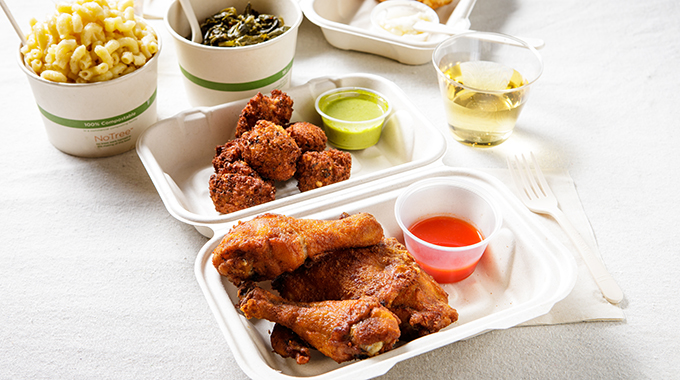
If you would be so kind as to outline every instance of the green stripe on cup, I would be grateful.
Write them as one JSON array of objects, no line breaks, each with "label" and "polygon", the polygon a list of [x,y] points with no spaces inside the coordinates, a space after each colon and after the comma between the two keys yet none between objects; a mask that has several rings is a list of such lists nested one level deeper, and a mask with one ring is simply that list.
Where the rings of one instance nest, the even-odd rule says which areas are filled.
[{"label": "green stripe on cup", "polygon": [[222,83],[214,82],[199,78],[189,73],[180,64],[180,69],[184,76],[190,81],[202,87],[217,91],[232,92],[246,91],[258,89],[272,84],[284,77],[291,70],[293,63],[293,59],[291,62],[279,72],[266,78],[255,81],[239,83]]},{"label": "green stripe on cup", "polygon": [[49,120],[57,124],[71,128],[84,129],[96,129],[109,127],[124,123],[137,117],[147,110],[155,100],[157,93],[157,88],[150,98],[140,106],[130,111],[120,115],[104,119],[94,120],[76,120],[63,118],[52,114],[46,111],[38,105],[40,112]]}]

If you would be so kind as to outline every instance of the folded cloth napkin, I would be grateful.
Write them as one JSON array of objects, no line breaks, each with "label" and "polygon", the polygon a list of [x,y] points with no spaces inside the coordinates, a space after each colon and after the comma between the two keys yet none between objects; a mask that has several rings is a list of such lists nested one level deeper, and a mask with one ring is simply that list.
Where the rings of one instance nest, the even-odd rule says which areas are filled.
[{"label": "folded cloth napkin", "polygon": [[[549,313],[526,322],[519,326],[543,325],[571,323],[589,321],[625,321],[625,316],[620,306],[609,303],[602,295],[591,274],[580,255],[562,228],[549,216],[535,214],[541,221],[573,254],[576,261],[578,270],[576,283],[572,291],[566,298],[554,305]],[[573,180],[566,170],[547,170],[543,169],[546,179],[554,193],[558,199],[560,208],[566,215],[596,254],[600,256],[593,231],[578,196]],[[484,171],[498,178],[516,193],[517,189],[514,185],[509,170],[505,169],[484,169]]]}]

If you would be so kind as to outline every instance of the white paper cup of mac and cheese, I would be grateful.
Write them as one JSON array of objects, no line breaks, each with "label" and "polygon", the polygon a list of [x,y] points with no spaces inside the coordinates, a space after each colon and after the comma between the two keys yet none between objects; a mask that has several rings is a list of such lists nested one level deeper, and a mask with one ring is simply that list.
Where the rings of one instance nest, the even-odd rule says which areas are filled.
[{"label": "white paper cup of mac and cheese", "polygon": [[25,66],[20,52],[19,63],[26,74],[46,129],[48,139],[53,146],[65,153],[81,157],[104,157],[119,154],[133,149],[140,134],[157,121],[156,95],[157,91],[157,71],[158,52],[144,66],[131,73],[109,81],[82,84],[74,83],[58,83],[41,78]]},{"label": "white paper cup of mac and cheese", "polygon": [[296,47],[298,31],[303,15],[297,0],[204,0],[192,2],[195,14],[200,22],[228,7],[232,7],[241,15],[249,2],[254,11],[283,18],[285,26],[291,27],[286,32],[270,40],[247,46],[225,47],[210,46],[189,41],[191,30],[187,19],[178,1],[174,1],[168,9],[165,19],[166,26],[174,40],[177,52],[177,56],[189,102],[194,106],[212,106],[228,102],[251,97],[259,92],[267,93],[274,89],[284,89],[289,87]]},{"label": "white paper cup of mac and cheese", "polygon": [[156,33],[143,18],[135,14],[134,0],[118,0],[104,4],[99,1],[81,0],[55,3],[55,12],[42,20],[31,19],[31,32],[19,49],[18,60],[27,77],[44,122],[49,140],[59,150],[72,155],[86,157],[101,157],[114,155],[133,149],[140,134],[157,120],[156,101],[158,62],[161,45]]}]

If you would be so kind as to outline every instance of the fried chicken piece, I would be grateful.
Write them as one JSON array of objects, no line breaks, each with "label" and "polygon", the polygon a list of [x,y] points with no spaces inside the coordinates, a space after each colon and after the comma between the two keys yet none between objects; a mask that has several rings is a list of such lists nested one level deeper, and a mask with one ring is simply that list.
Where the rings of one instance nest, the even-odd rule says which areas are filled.
[{"label": "fried chicken piece", "polygon": [[216,210],[221,213],[230,213],[271,201],[275,199],[276,189],[272,183],[263,179],[249,166],[243,161],[223,162],[219,172],[212,175],[209,181],[209,193]]},{"label": "fried chicken piece", "polygon": [[326,149],[327,137],[323,129],[309,122],[296,122],[287,127],[286,131],[296,142],[303,153],[309,151],[323,151]]},{"label": "fried chicken piece", "polygon": [[310,349],[310,345],[292,330],[276,322],[270,336],[270,340],[273,350],[281,356],[285,358],[294,358],[297,364],[305,364],[309,362],[311,356]]},{"label": "fried chicken piece", "polygon": [[352,161],[351,154],[335,149],[331,149],[321,152],[312,151],[306,152],[300,157],[297,163],[297,169],[294,176],[298,181],[298,189],[303,192],[346,180],[350,177]]},{"label": "fried chicken piece", "polygon": [[247,318],[265,319],[285,326],[322,353],[339,363],[374,356],[392,349],[400,335],[399,319],[376,299],[372,297],[362,297],[355,300],[325,301],[308,303],[290,302],[251,283],[247,283],[239,289],[239,308]]},{"label": "fried chicken piece", "polygon": [[293,301],[308,302],[327,300],[355,299],[365,295],[373,296],[381,300],[385,305],[390,305],[398,295],[408,287],[415,283],[418,276],[417,267],[412,257],[403,253],[401,244],[393,238],[381,240],[378,244],[363,248],[338,250],[321,257],[312,264],[303,266],[292,272],[282,274],[272,281],[272,288],[278,291],[282,297]]},{"label": "fried chicken piece", "polygon": [[420,268],[416,283],[404,290],[392,303],[390,309],[405,322],[401,324],[402,334],[407,341],[415,338],[437,332],[458,320],[458,312],[448,304],[448,293],[428,274]]},{"label": "fried chicken piece", "polygon": [[363,296],[371,296],[376,298],[398,316],[401,322],[402,339],[408,340],[438,331],[454,322],[458,319],[457,311],[448,305],[448,295],[429,275],[420,268],[406,248],[394,238],[385,238],[378,244],[364,248],[344,249],[331,252],[312,263],[301,267],[290,273],[284,273],[272,281],[272,288],[278,291],[283,298],[297,302],[314,302],[325,300],[357,299]]},{"label": "fried chicken piece", "polygon": [[259,120],[266,120],[274,123],[278,125],[288,125],[293,112],[293,100],[285,93],[280,90],[276,89],[271,92],[271,97],[266,96],[259,92],[255,96],[251,98],[247,104],[242,110],[238,120],[235,133],[235,137],[240,137],[243,133],[252,129]]},{"label": "fried chicken piece", "polygon": [[220,173],[226,164],[236,162],[234,161],[242,160],[240,144],[238,139],[234,139],[222,145],[219,145],[215,147],[216,152],[214,157],[212,161],[213,168],[216,173]]},{"label": "fried chicken piece", "polygon": [[213,264],[221,275],[225,276],[232,282],[237,285],[246,280],[260,281],[273,279],[283,273],[293,271],[304,263],[308,258],[314,260],[329,251],[345,248],[369,246],[379,243],[383,236],[383,228],[371,214],[361,213],[334,220],[299,219],[287,216],[267,213],[238,224],[229,231],[213,252]]},{"label": "fried chicken piece", "polygon": [[[447,5],[453,1],[451,0],[417,0],[419,1],[430,7],[434,9]],[[387,1],[389,0],[376,0],[379,2]]]},{"label": "fried chicken piece", "polygon": [[240,137],[241,153],[244,160],[263,177],[274,180],[283,181],[292,178],[296,170],[297,161],[301,154],[301,152],[295,141],[280,125],[264,120],[260,120],[255,125],[252,130],[246,132]]}]

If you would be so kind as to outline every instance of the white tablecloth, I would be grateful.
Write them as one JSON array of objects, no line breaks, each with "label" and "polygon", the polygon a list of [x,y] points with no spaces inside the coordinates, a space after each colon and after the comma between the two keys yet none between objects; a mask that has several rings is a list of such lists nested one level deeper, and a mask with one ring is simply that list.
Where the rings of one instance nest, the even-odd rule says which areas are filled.
[{"label": "white tablecloth", "polygon": [[[674,1],[602,1],[478,0],[471,16],[472,28],[545,39],[543,75],[537,83],[511,140],[492,149],[474,149],[454,142],[448,133],[432,66],[407,66],[379,56],[335,49],[326,42],[319,28],[305,20],[301,26],[293,72],[293,86],[317,77],[332,74],[375,73],[395,82],[445,135],[450,146],[443,161],[449,165],[489,170],[504,169],[506,156],[532,149],[546,169],[569,173],[606,265],[624,291],[623,321],[576,323],[515,328],[492,332],[400,362],[381,379],[486,378],[674,378],[680,371],[680,334],[677,327],[680,251],[676,236],[680,226],[677,192],[680,158],[678,152],[680,109],[675,89],[680,81],[680,5]],[[0,15],[0,110],[1,118],[0,165],[0,379],[80,378],[116,378],[247,379],[236,363],[197,284],[193,269],[195,255],[207,239],[168,214],[135,151],[103,159],[84,159],[63,154],[50,145],[26,78],[17,63],[18,39],[6,19]],[[162,119],[190,107],[185,97],[171,39],[160,20],[151,21],[164,41],[159,70],[158,111]],[[25,29],[30,17],[49,13],[54,3],[47,0],[5,0]]]}]

